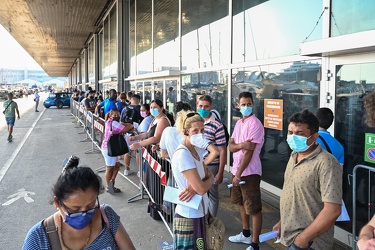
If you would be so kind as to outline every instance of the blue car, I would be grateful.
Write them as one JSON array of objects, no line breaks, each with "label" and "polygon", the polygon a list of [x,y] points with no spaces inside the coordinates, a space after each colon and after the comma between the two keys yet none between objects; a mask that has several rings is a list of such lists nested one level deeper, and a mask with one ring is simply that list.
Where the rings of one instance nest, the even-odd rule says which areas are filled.
[{"label": "blue car", "polygon": [[60,109],[66,106],[70,107],[70,101],[71,93],[62,92],[60,93],[50,93],[43,103],[43,105],[47,108],[52,107],[50,106],[55,106]]}]

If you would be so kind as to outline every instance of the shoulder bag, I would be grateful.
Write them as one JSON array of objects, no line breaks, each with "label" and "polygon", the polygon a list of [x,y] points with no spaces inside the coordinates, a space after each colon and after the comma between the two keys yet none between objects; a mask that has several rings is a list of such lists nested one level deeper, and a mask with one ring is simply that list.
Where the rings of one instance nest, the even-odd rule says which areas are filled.
[{"label": "shoulder bag", "polygon": [[[212,216],[208,210],[207,216],[206,214],[205,217],[205,228],[206,246],[207,250],[222,250],[224,246],[225,224],[217,217]],[[204,200],[205,199],[202,199],[203,211],[205,211]]]},{"label": "shoulder bag", "polygon": [[129,152],[129,149],[125,139],[123,135],[121,134],[113,134],[112,127],[112,125],[113,121],[112,121],[110,126],[110,136],[107,145],[108,152],[108,156],[113,156],[111,157],[119,156],[123,155]]},{"label": "shoulder bag", "polygon": [[11,101],[4,110],[3,113],[4,115],[6,111],[12,103],[14,101]]}]

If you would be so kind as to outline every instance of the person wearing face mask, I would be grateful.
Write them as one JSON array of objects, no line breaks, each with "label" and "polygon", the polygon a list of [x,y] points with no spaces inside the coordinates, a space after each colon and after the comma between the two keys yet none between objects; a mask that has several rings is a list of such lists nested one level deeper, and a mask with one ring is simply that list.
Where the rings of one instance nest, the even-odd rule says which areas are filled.
[{"label": "person wearing face mask", "polygon": [[[139,103],[140,101],[140,97],[138,94],[134,94],[131,98],[131,103],[123,109],[120,116],[120,120],[121,124],[125,126],[127,128],[126,131],[127,133],[132,134],[136,133],[137,131],[136,129],[143,119],[143,118],[140,113],[140,107]],[[127,176],[131,173],[130,172],[131,150],[130,152],[124,155],[124,167],[125,165],[124,175]]]},{"label": "person wearing face mask", "polygon": [[[229,242],[250,244],[247,250],[259,250],[259,236],[262,226],[262,205],[260,187],[262,168],[260,157],[260,153],[264,142],[264,128],[261,122],[253,113],[253,98],[251,92],[242,92],[239,96],[238,106],[242,115],[242,119],[237,122],[230,140],[229,147],[229,151],[233,152],[232,182],[233,186],[231,192],[231,202],[239,206],[242,225],[242,230],[239,234],[229,237]],[[250,232],[250,217],[251,215],[253,232]],[[240,181],[246,182],[240,185]]]},{"label": "person wearing face mask", "polygon": [[99,103],[95,109],[95,113],[99,112],[100,108],[103,107],[104,107],[104,116],[111,110],[114,108],[117,108],[116,104],[117,100],[117,91],[114,89],[110,89],[109,92],[109,97],[107,98],[103,101]]},{"label": "person wearing face mask", "polygon": [[84,102],[84,106],[87,111],[91,111],[93,113],[95,112],[96,104],[96,102],[94,98],[95,92],[94,90],[89,90],[87,97],[88,98],[85,98]]},{"label": "person wearing face mask", "polygon": [[284,176],[284,183],[280,199],[280,221],[275,225],[273,229],[278,231],[281,238],[281,243],[286,246],[286,250],[305,249],[332,249],[333,244],[334,224],[341,212],[342,196],[342,168],[340,164],[334,156],[323,149],[320,144],[316,143],[318,137],[319,121],[315,115],[307,109],[292,115],[289,120],[287,140],[289,147],[293,150],[286,168]]},{"label": "person wearing face mask", "polygon": [[[204,217],[208,212],[208,205],[209,201],[207,193],[213,182],[214,176],[210,170],[205,166],[203,156],[205,152],[200,148],[193,145],[194,141],[199,142],[203,136],[204,128],[204,120],[200,115],[193,113],[185,113],[183,110],[181,118],[185,122],[178,123],[177,130],[184,135],[183,141],[174,152],[172,160],[172,172],[178,187],[182,191],[189,186],[198,194],[203,196],[204,210],[202,202],[197,209],[190,208],[186,206],[180,205],[176,206],[175,214],[173,224],[173,234],[174,249],[206,249],[206,244],[204,234]],[[190,200],[189,196],[184,196],[184,192],[180,192],[179,200],[186,201]]]},{"label": "person wearing face mask", "polygon": [[[78,166],[79,162],[79,157],[71,156],[66,162],[62,173],[58,178],[52,189],[53,195],[53,204],[57,211],[48,218],[39,222],[30,229],[24,241],[22,250],[32,250],[37,249],[41,250],[58,249],[85,249],[89,250],[104,249],[135,249],[135,248],[119,217],[112,207],[106,204],[100,204],[99,200],[99,196],[103,191],[102,179],[90,167]],[[58,238],[56,242],[50,239],[54,237]],[[47,230],[49,228],[56,230]],[[104,223],[107,219],[108,223]]]},{"label": "person wearing face mask", "polygon": [[140,110],[140,114],[143,119],[141,123],[140,124],[137,129],[138,133],[142,133],[147,132],[148,128],[149,128],[151,123],[153,119],[150,112],[150,105],[146,103],[145,103],[141,105]]},{"label": "person wearing face mask", "polygon": [[[132,150],[136,150],[141,147],[145,147],[149,153],[152,153],[151,150],[153,144],[159,144],[162,133],[166,127],[171,126],[171,123],[166,115],[166,111],[164,110],[162,100],[156,99],[151,102],[150,107],[150,112],[153,117],[153,119],[147,131],[138,135],[131,136],[129,140],[134,141],[141,140],[132,144],[129,148]],[[156,188],[161,186],[159,177],[152,169],[146,160],[143,165],[143,170],[145,173],[144,178],[146,178],[146,185],[151,194],[154,199],[155,203],[159,204],[163,202],[162,192]],[[148,211],[153,219],[158,220],[162,220],[158,212],[154,207],[148,206]]]},{"label": "person wearing face mask", "polygon": [[227,144],[225,132],[224,127],[221,121],[217,119],[215,115],[210,111],[213,109],[212,102],[212,98],[208,95],[204,95],[199,98],[197,106],[198,112],[204,120],[205,129],[204,132],[205,137],[217,146],[220,152],[219,156],[212,162],[207,166],[215,176],[215,180],[214,184],[209,191],[209,197],[210,201],[209,205],[209,209],[212,215],[216,217],[219,205],[219,192],[218,185],[222,183],[225,165],[227,160]]},{"label": "person wearing face mask", "polygon": [[[175,126],[171,127],[167,127],[163,132],[159,145],[155,145],[152,147],[152,151],[160,150],[160,158],[168,158],[172,161],[173,154],[181,143],[182,143],[185,137],[177,128],[183,123],[187,113],[192,115],[193,114],[188,103],[181,102],[177,102],[174,108],[174,116],[176,121]],[[191,143],[195,146],[202,149],[206,149],[210,155],[204,159],[204,163],[207,165],[217,158],[219,156],[219,152],[218,148],[214,144],[207,140],[203,134],[196,134],[191,137]],[[186,195],[190,194],[190,199],[196,194],[194,190],[189,185],[184,191]],[[170,211],[171,205],[164,201],[163,206],[164,211]],[[170,183],[170,180],[167,181]]]},{"label": "person wearing face mask", "polygon": [[[110,137],[111,133],[115,134],[119,134],[123,133],[127,131],[126,127],[120,123],[120,116],[119,112],[117,108],[112,108],[105,118],[106,121],[105,125],[104,138],[102,142],[101,148],[102,154],[105,160],[106,168],[105,177],[107,186],[105,190],[111,194],[113,194],[121,192],[121,190],[115,187],[115,180],[117,175],[120,168],[120,163],[117,156],[111,157],[113,156],[108,156],[108,141]],[[111,131],[112,127],[112,133]]]}]

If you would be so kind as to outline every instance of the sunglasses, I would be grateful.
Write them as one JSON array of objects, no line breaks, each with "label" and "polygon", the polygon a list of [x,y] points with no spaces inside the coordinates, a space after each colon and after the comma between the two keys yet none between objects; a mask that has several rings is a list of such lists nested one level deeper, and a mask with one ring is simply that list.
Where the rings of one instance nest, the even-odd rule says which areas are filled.
[{"label": "sunglasses", "polygon": [[185,128],[185,123],[187,119],[196,115],[200,115],[197,113],[189,113],[185,116],[187,117],[184,119],[183,126],[184,130]]},{"label": "sunglasses", "polygon": [[66,211],[66,213],[68,217],[73,218],[88,214],[91,214],[95,212],[97,208],[101,207],[100,206],[98,196],[97,198],[97,205],[93,208],[89,209],[85,211],[82,211],[70,213],[69,210],[72,210],[65,206],[66,205],[62,202],[60,202],[62,206],[63,206]]}]

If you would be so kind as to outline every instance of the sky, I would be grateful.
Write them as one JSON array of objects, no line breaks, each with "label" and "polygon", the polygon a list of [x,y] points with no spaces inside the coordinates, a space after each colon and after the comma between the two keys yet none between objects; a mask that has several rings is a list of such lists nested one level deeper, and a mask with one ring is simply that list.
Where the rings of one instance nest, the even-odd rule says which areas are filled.
[{"label": "sky", "polygon": [[0,25],[0,68],[22,69],[37,70],[43,70],[35,61],[22,47],[8,32],[4,27]]}]

